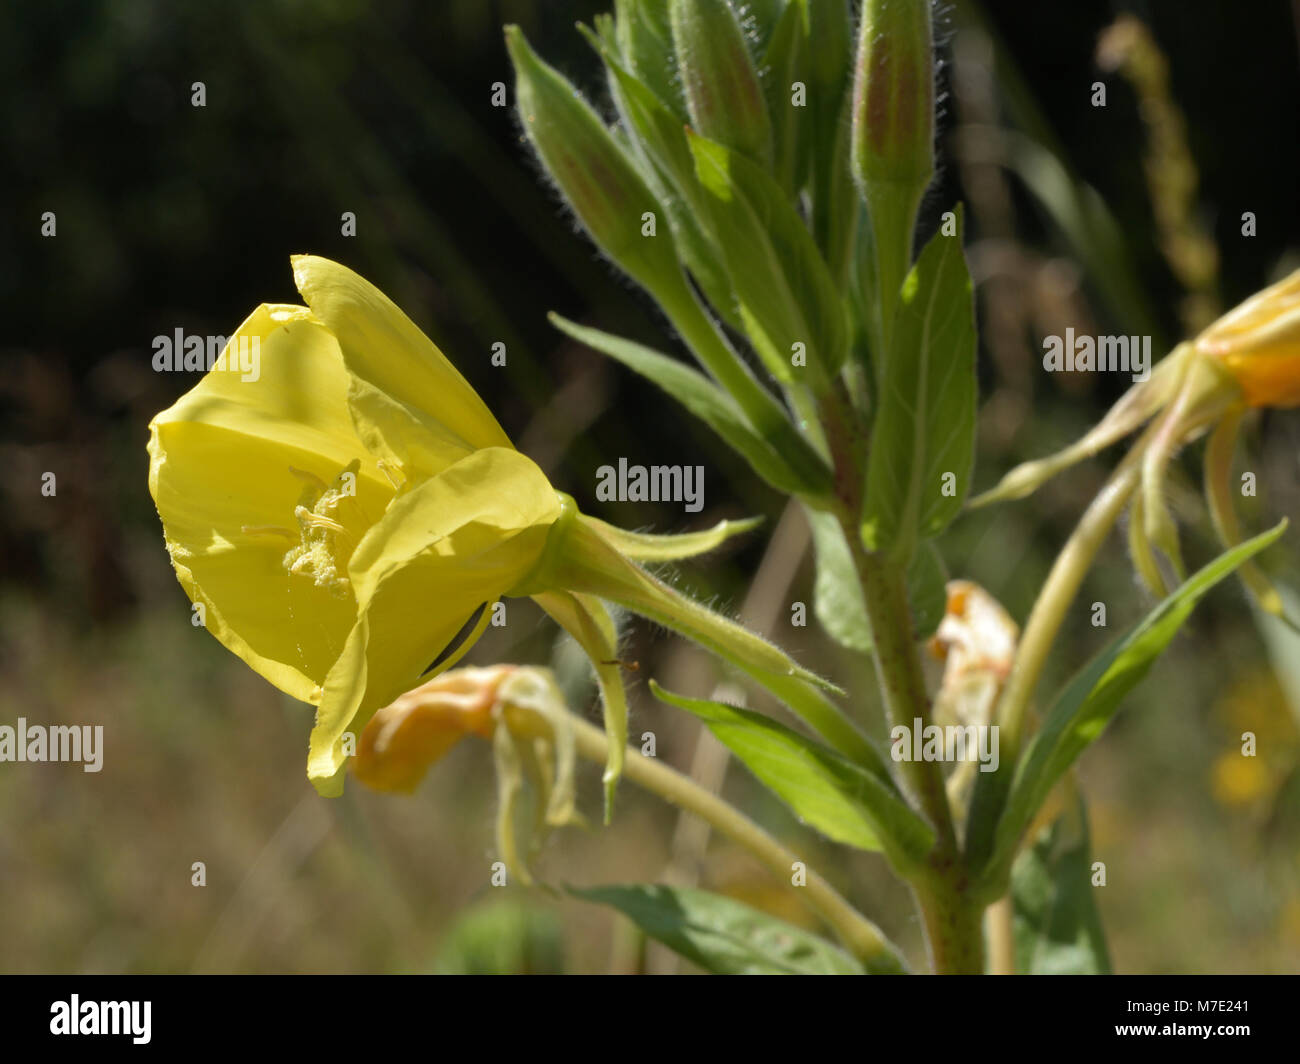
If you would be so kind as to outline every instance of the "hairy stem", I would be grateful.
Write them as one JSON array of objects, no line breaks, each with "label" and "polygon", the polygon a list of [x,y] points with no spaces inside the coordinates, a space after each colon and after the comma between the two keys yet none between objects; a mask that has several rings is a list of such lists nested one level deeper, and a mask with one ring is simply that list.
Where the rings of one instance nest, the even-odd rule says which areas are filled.
[{"label": "hairy stem", "polygon": [[[858,527],[864,481],[864,433],[844,396],[836,394],[821,405],[821,416],[834,462],[838,517],[862,588],[872,634],[872,651],[889,725],[911,728],[918,718],[924,728],[930,718],[930,705],[913,630],[904,570],[881,554],[866,550]],[[902,761],[903,784],[936,832],[936,845],[911,885],[924,922],[932,970],[936,973],[980,973],[983,969],[982,907],[970,899],[967,869],[961,856],[942,771],[937,761]]]},{"label": "hairy stem", "polygon": [[[735,808],[678,771],[629,747],[626,753],[624,776],[674,805],[703,819],[716,831],[741,846],[758,858],[780,881],[789,882],[793,867],[799,858]],[[896,950],[876,925],[861,914],[819,874],[808,868],[805,884],[797,889],[803,901],[829,925],[847,949],[873,973],[898,973],[906,970]],[[603,765],[608,754],[608,740],[601,729],[575,716],[573,722],[579,756]]]}]

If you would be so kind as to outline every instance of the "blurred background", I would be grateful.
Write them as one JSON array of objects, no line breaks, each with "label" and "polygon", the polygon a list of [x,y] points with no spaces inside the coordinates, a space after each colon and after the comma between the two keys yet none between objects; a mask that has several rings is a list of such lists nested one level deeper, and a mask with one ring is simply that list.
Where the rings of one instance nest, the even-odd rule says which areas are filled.
[{"label": "blurred background", "polygon": [[[228,333],[260,302],[297,302],[287,256],[308,251],[341,260],[377,284],[424,327],[486,399],[516,443],[590,511],[624,526],[675,532],[753,513],[770,519],[757,535],[677,574],[680,586],[736,612],[842,682],[870,691],[871,674],[811,628],[791,626],[791,603],[811,600],[812,568],[803,524],[710,433],[636,378],[550,329],[548,310],[673,351],[654,306],[603,263],[538,176],[509,110],[490,106],[493,82],[513,84],[499,27],[518,21],[540,53],[609,108],[596,58],[572,27],[609,6],[600,0],[273,0],[182,4],[153,0],[53,0],[0,6],[0,143],[7,186],[0,218],[0,289],[7,323],[0,349],[0,722],[103,724],[104,770],[87,775],[76,764],[0,764],[0,972],[663,971],[608,911],[537,891],[489,887],[494,799],[490,749],[477,741],[457,747],[411,798],[371,794],[353,782],[339,801],[318,800],[303,772],[311,709],[278,693],[197,627],[169,565],[147,483],[147,421],[194,383],[193,375],[152,371],[153,336]],[[926,236],[955,199],[967,201],[981,331],[982,417],[976,487],[1074,438],[1121,393],[1120,375],[1043,374],[1041,337],[1065,332],[1152,335],[1155,355],[1300,262],[1297,196],[1300,5],[1281,0],[1082,0],[1058,4],[953,1],[937,9],[942,53],[940,172],[921,221]],[[1300,637],[1258,625],[1238,587],[1224,584],[1203,606],[1079,769],[1108,886],[1096,891],[1116,970],[1128,972],[1297,972],[1300,957]],[[670,808],[624,784],[613,828],[560,831],[545,848],[538,871],[554,884],[690,879],[805,923],[796,898],[743,854],[680,823]],[[654,731],[661,759],[701,773],[818,867],[917,958],[921,936],[906,893],[873,855],[846,854],[813,835],[635,681],[632,734]],[[979,581],[1022,621],[1054,555],[1115,458],[1109,454],[1049,483],[1034,499],[959,520],[941,544],[952,574]],[[1116,536],[1085,588],[1042,689],[1046,694],[1148,605]],[[1237,467],[1258,473],[1259,498],[1241,500],[1250,530],[1300,516],[1300,415],[1283,410],[1250,423]],[[618,460],[706,467],[706,508],[595,502],[596,468]],[[721,677],[703,655],[639,622],[630,628],[628,655],[668,687],[705,695]],[[471,661],[568,662],[551,625],[527,602],[511,602],[506,628],[490,629]],[[1216,553],[1198,488],[1200,444],[1181,456],[1174,502],[1193,566]],[[1278,579],[1300,588],[1295,530],[1266,559]],[[577,710],[598,712],[579,672],[567,673]],[[599,772],[583,776],[582,807],[599,810]],[[1091,601],[1108,604],[1109,631],[1087,624]],[[1258,734],[1259,758],[1236,756],[1244,730]],[[495,342],[507,344],[507,367],[490,365]],[[40,494],[45,471],[57,473],[57,496]],[[45,211],[56,212],[57,236],[40,235]],[[342,212],[355,212],[356,236],[341,235]],[[206,886],[191,885],[193,862],[205,862]],[[1106,107],[1091,104],[1096,81],[1106,83]]]}]

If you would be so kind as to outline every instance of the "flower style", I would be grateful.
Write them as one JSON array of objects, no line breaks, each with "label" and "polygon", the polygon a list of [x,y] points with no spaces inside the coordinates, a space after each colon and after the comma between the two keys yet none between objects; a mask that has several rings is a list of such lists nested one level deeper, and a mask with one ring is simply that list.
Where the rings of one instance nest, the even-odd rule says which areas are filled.
[{"label": "flower style", "polygon": [[[151,422],[149,481],[176,574],[214,637],[277,687],[318,708],[308,754],[308,776],[323,795],[341,793],[343,765],[374,712],[461,659],[486,628],[492,603],[505,595],[533,595],[573,635],[596,664],[611,742],[606,777],[607,800],[619,773],[626,729],[626,703],[616,658],[617,633],[602,599],[632,598],[632,608],[694,636],[740,664],[791,680],[811,678],[775,647],[679,596],[640,569],[635,560],[679,559],[708,550],[750,523],[725,522],[706,532],[678,537],[632,535],[584,516],[509,439],[477,394],[431,341],[380,291],[349,269],[321,257],[293,257],[294,279],[306,306],[262,304],[228,341],[249,346],[260,356],[260,373],[246,381],[219,360],[200,382]],[[477,621],[458,646],[455,638],[477,614]]]}]

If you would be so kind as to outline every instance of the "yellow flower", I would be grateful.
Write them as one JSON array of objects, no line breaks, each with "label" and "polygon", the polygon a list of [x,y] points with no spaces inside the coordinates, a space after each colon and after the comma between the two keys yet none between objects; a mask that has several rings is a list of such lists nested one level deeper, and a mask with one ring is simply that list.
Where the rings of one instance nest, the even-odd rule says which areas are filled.
[{"label": "yellow flower", "polygon": [[[1140,488],[1134,498],[1129,529],[1130,552],[1139,575],[1158,594],[1169,590],[1156,553],[1161,552],[1180,578],[1183,570],[1176,526],[1164,500],[1167,465],[1181,447],[1208,431],[1203,483],[1212,521],[1222,543],[1230,548],[1241,541],[1230,485],[1232,456],[1243,416],[1249,408],[1300,406],[1300,270],[1256,294],[1204,330],[1195,340],[1179,344],[1145,381],[1134,386],[1086,435],[1057,454],[1015,467],[995,488],[971,501],[973,506],[1026,496],[1052,476],[1147,425],[1126,461],[1140,462]],[[1237,573],[1263,609],[1281,616],[1281,597],[1253,562],[1246,562]]]},{"label": "yellow flower", "polygon": [[[151,422],[149,481],[176,574],[214,636],[275,686],[318,707],[308,755],[308,776],[324,795],[341,792],[343,765],[374,712],[458,661],[480,636],[491,615],[486,606],[505,595],[532,595],[581,644],[597,669],[611,744],[606,776],[607,814],[626,741],[626,703],[616,659],[617,637],[603,598],[618,601],[698,640],[787,694],[811,677],[776,648],[665,587],[634,564],[698,555],[751,524],[723,522],[710,531],[680,537],[629,534],[580,514],[532,461],[517,451],[479,397],[430,340],[379,290],[337,262],[301,255],[291,261],[304,305],[262,305],[239,327],[226,350],[253,354],[255,372],[242,374],[222,357],[194,388]],[[478,622],[459,646],[447,651],[477,612]]]},{"label": "yellow flower", "polygon": [[562,504],[540,468],[514,448],[484,404],[437,348],[378,290],[351,271],[328,260],[300,255],[293,260],[295,279],[307,307],[262,305],[240,326],[230,344],[255,341],[261,364],[254,380],[217,367],[150,425],[150,485],[176,572],[193,601],[203,603],[207,629],[258,672],[289,694],[319,706],[309,756],[309,776],[324,790],[337,791],[346,733],[360,728],[374,711],[414,686],[477,609],[508,592],[535,568]]},{"label": "yellow flower", "polygon": [[1195,341],[1195,347],[1205,355],[1219,362],[1240,387],[1247,404],[1254,407],[1292,407],[1300,405],[1300,271],[1296,271],[1282,281],[1258,293],[1210,326]]}]

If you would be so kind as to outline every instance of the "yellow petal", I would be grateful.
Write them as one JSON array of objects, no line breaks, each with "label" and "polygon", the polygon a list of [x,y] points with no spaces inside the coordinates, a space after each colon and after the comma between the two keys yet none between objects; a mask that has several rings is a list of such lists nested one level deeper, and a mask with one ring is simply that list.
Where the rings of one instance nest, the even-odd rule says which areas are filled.
[{"label": "yellow petal", "polygon": [[204,603],[208,631],[269,681],[299,699],[312,702],[356,619],[352,596],[316,586],[310,578],[289,573],[283,559],[299,539],[295,510],[305,486],[298,469],[328,483],[359,458],[355,498],[346,500],[359,538],[364,526],[381,514],[393,492],[353,430],[346,404],[348,376],[333,338],[300,308],[261,305],[231,337],[231,343],[258,341],[258,379],[245,381],[237,371],[215,368],[150,424],[150,489],[162,520],[168,549],[181,583],[193,601]]},{"label": "yellow petal", "polygon": [[1254,295],[1210,326],[1196,340],[1197,349],[1219,363],[1236,381],[1250,407],[1300,407],[1300,271],[1295,271],[1285,279]]},{"label": "yellow petal", "polygon": [[380,290],[348,268],[322,257],[299,255],[292,258],[296,285],[315,317],[335,335],[349,370],[370,388],[359,387],[352,398],[370,427],[380,432],[395,455],[417,466],[419,475],[432,476],[475,449],[512,445],[482,400],[428,337]]},{"label": "yellow petal", "polygon": [[343,784],[338,774],[344,762],[343,735],[363,728],[377,709],[416,685],[475,610],[513,588],[536,566],[545,546],[548,531],[561,509],[554,490],[535,463],[510,448],[482,449],[396,499],[379,523],[368,532],[351,559],[349,573],[361,614],[326,682],[310,744],[308,774],[323,794],[337,793]]}]

